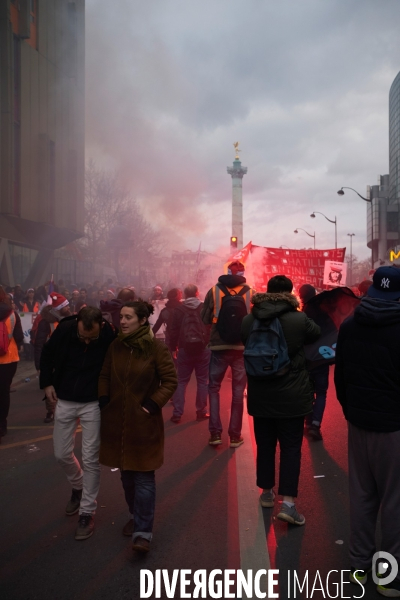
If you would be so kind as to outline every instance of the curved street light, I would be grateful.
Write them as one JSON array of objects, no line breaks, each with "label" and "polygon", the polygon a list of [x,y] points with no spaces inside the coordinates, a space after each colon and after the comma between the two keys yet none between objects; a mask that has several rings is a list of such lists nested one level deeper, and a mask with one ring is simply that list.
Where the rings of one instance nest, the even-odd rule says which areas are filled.
[{"label": "curved street light", "polygon": [[337,249],[337,220],[336,215],[334,219],[334,220],[329,219],[326,215],[321,212],[317,211],[313,211],[313,213],[309,216],[314,219],[316,214],[321,214],[326,220],[335,225],[335,249]]},{"label": "curved street light", "polygon": [[314,231],[314,235],[313,235],[309,233],[305,230],[302,228],[296,228],[294,231],[294,233],[298,234],[298,230],[300,230],[304,232],[310,237],[314,239],[314,250],[316,246],[316,238],[315,233]]},{"label": "curved street light", "polygon": [[[337,192],[338,195],[342,196],[345,194],[344,189],[349,189],[356,193],[361,199],[369,203],[372,203],[372,199],[369,199],[365,197],[360,194],[353,188],[344,186],[339,190]],[[373,236],[373,221],[371,217],[371,268],[374,268],[373,253],[373,242],[372,244]]]},{"label": "curved street light", "polygon": [[346,193],[342,190],[347,189],[349,189],[353,191],[362,199],[367,202],[371,203],[371,199],[369,199],[364,197],[360,194],[353,188],[349,187],[342,187],[338,192],[337,190],[337,194],[342,196]]}]

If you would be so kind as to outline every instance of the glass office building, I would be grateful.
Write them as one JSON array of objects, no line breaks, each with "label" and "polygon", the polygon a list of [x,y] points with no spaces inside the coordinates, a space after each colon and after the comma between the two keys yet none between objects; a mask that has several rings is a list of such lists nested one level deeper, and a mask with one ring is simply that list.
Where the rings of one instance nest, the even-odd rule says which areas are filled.
[{"label": "glass office building", "polygon": [[400,73],[398,73],[391,86],[389,96],[389,171],[390,175],[389,192],[390,203],[396,203],[400,197],[400,168],[399,164],[400,156]]}]

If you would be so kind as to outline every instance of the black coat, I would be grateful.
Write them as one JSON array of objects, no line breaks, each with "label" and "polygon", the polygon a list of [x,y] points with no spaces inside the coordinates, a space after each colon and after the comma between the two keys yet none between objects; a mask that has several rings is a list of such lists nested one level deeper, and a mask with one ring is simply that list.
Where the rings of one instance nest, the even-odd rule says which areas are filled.
[{"label": "black coat", "polygon": [[166,325],[165,332],[165,343],[172,352],[174,349],[171,344],[171,327],[173,322],[174,314],[175,309],[181,306],[180,300],[176,299],[168,300],[165,306],[161,311],[159,316],[156,322],[152,328],[153,333],[156,334],[164,323]]},{"label": "black coat", "polygon": [[77,322],[77,315],[67,317],[61,321],[57,328],[43,347],[40,363],[40,389],[54,385],[58,397],[64,400],[70,400],[80,402],[95,401],[98,397],[98,381],[106,353],[110,344],[115,338],[114,330],[108,322],[104,321],[100,333],[99,340],[86,345],[78,339]]},{"label": "black coat", "polygon": [[386,301],[364,297],[352,316],[341,325],[339,332],[336,351],[335,382],[337,397],[342,406],[346,419],[354,425],[363,429],[380,432],[400,431],[400,302]]},{"label": "black coat", "polygon": [[271,320],[278,316],[287,343],[291,367],[287,374],[271,379],[258,379],[248,376],[248,384],[247,401],[249,414],[255,417],[282,418],[289,418],[303,416],[311,412],[313,395],[306,364],[304,345],[316,341],[320,334],[320,328],[302,312],[298,311],[299,304],[297,298],[289,293],[258,293],[253,296],[253,305],[252,313],[244,318],[242,325],[242,340],[245,345],[255,318],[262,320]]}]

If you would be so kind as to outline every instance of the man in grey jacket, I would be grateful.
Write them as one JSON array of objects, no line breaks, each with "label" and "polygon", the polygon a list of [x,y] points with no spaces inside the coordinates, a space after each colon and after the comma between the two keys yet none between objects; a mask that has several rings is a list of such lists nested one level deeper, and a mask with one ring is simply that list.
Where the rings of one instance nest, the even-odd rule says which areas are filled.
[{"label": "man in grey jacket", "polygon": [[210,351],[207,347],[209,334],[208,329],[203,323],[200,315],[203,305],[198,296],[198,289],[196,285],[190,283],[184,290],[184,301],[174,308],[173,316],[169,340],[170,344],[170,349],[174,354],[178,348],[177,365],[178,387],[173,398],[174,411],[170,421],[180,424],[184,409],[186,389],[194,369],[197,382],[196,405],[196,420],[201,421],[210,417],[207,411],[208,377],[208,373],[210,358]]}]

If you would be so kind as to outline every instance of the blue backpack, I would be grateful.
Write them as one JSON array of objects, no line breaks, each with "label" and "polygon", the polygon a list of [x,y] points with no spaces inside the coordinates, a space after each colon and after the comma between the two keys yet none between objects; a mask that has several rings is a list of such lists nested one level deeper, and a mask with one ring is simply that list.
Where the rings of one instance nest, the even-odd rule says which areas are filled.
[{"label": "blue backpack", "polygon": [[257,378],[267,379],[284,375],[290,370],[290,361],[287,344],[278,318],[275,318],[271,321],[261,320],[255,319],[250,333],[246,342],[244,353],[244,362],[247,375]]}]

